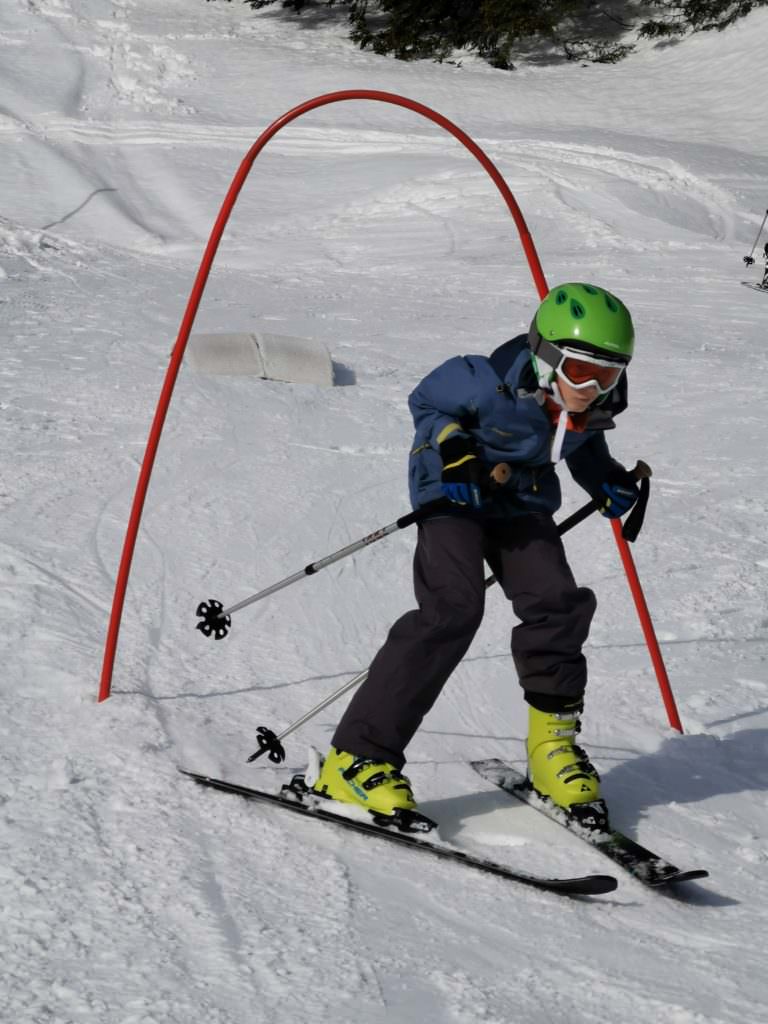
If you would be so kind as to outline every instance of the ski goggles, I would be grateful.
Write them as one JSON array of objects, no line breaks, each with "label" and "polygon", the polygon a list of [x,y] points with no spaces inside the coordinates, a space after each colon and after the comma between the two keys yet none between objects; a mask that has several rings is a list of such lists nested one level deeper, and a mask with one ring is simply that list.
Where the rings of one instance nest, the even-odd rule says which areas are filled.
[{"label": "ski goggles", "polygon": [[602,395],[611,391],[618,383],[627,364],[601,358],[580,350],[557,346],[561,356],[554,368],[558,377],[577,390],[581,390],[593,387]]}]

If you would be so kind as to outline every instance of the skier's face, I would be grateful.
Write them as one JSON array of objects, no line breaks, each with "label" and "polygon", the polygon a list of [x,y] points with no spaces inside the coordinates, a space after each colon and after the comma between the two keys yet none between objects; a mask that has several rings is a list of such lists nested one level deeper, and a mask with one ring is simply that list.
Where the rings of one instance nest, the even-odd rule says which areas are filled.
[{"label": "skier's face", "polygon": [[566,380],[558,378],[558,387],[566,409],[569,412],[577,413],[585,411],[599,396],[600,392],[596,386],[578,389],[571,386]]}]

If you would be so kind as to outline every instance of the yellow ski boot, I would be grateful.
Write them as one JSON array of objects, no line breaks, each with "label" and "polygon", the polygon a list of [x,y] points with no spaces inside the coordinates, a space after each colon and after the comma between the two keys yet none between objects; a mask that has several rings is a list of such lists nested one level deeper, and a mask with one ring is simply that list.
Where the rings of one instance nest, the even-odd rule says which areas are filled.
[{"label": "yellow ski boot", "polygon": [[409,779],[390,763],[362,757],[332,747],[323,763],[318,777],[312,787],[312,792],[340,802],[352,804],[363,808],[369,812],[379,824],[394,825],[402,831],[428,831],[435,824],[418,812]]},{"label": "yellow ski boot", "polygon": [[600,780],[585,751],[573,741],[580,730],[580,717],[583,707],[580,702],[570,708],[556,713],[544,712],[529,705],[529,729],[527,743],[529,781],[535,791],[583,822],[587,826],[601,828],[607,826],[607,810],[600,796]]}]

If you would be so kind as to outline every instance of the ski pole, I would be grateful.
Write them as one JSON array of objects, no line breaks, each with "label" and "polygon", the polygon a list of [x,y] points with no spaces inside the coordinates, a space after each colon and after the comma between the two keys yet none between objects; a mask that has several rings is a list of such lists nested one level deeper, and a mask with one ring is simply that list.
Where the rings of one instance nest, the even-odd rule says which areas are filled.
[{"label": "ski pole", "polygon": [[[203,620],[195,626],[207,637],[213,636],[217,640],[228,636],[231,624],[231,614],[269,596],[307,576],[315,574],[326,567],[397,531],[419,522],[429,516],[434,514],[438,506],[432,504],[416,510],[331,554],[308,565],[303,569],[224,610],[222,603],[214,599],[202,602],[198,605],[196,615]],[[510,467],[505,463],[498,463],[489,473],[491,486],[504,486],[511,474]]]},{"label": "ski pole", "polygon": [[299,719],[285,729],[279,736],[266,726],[260,726],[257,730],[257,741],[259,749],[246,759],[249,764],[266,752],[273,763],[282,763],[285,759],[285,751],[282,745],[282,740],[331,704],[345,693],[364,682],[369,674],[366,668],[323,700]]},{"label": "ski pole", "polygon": [[767,209],[765,214],[751,251],[748,256],[743,257],[743,260],[747,266],[754,264],[754,260],[753,255],[761,235],[767,219],[768,219],[768,211]]},{"label": "ski pole", "polygon": [[[278,735],[266,726],[257,727],[257,736],[258,750],[248,757],[247,762],[250,763],[266,753],[272,762],[278,764],[284,762],[286,754],[281,741],[350,690],[364,682],[369,674],[366,668],[331,694]],[[572,529],[598,509],[597,501],[591,500],[558,525],[558,532],[560,536]],[[651,475],[651,468],[639,460],[632,472],[636,479],[648,479]],[[496,582],[496,575],[489,575],[484,582],[486,590]]]}]

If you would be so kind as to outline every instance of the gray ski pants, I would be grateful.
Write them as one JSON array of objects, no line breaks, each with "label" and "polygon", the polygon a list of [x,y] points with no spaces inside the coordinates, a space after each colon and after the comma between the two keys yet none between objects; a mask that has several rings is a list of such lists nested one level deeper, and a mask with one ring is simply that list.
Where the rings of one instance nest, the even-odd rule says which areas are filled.
[{"label": "gray ski pants", "polygon": [[490,565],[520,621],[512,630],[511,654],[528,703],[551,711],[583,696],[587,678],[586,664],[582,650],[597,603],[593,591],[576,585],[553,519],[549,515],[521,515],[498,525],[483,524],[469,517],[447,516],[432,518],[419,525],[414,564],[414,585],[418,608],[403,615],[393,626],[371,665],[367,679],[356,691],[332,738],[333,745],[350,753],[391,762],[400,769],[405,763],[404,750],[468,648],[482,620],[485,600],[484,559]]}]

